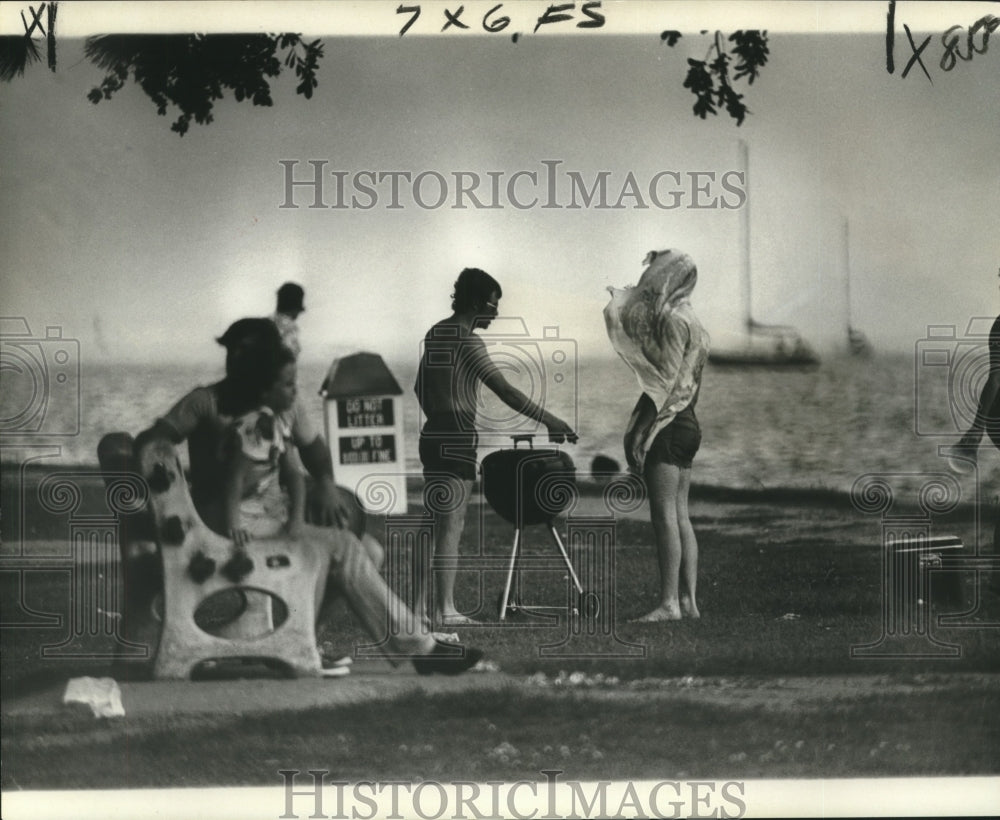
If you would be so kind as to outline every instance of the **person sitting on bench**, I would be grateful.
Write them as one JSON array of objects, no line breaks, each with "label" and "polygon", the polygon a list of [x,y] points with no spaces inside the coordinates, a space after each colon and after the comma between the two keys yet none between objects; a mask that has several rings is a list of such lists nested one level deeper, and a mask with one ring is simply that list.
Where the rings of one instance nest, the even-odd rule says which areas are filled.
[{"label": "person sitting on bench", "polygon": [[[474,666],[483,655],[478,649],[437,642],[428,627],[411,613],[386,584],[364,543],[346,527],[354,514],[346,493],[341,493],[334,482],[332,463],[325,440],[311,425],[301,400],[296,397],[285,412],[290,440],[296,447],[304,466],[316,483],[318,523],[332,525],[328,542],[330,558],[329,587],[342,593],[371,636],[387,645],[387,658],[409,656],[419,674],[458,674]],[[176,444],[188,440],[192,500],[205,525],[227,537],[224,491],[227,465],[224,457],[226,438],[236,419],[259,408],[259,378],[253,375],[264,361],[274,361],[283,348],[277,327],[268,319],[243,319],[236,322],[217,340],[227,351],[225,377],[217,383],[192,389],[149,429],[140,434],[140,439],[161,438]],[[326,617],[335,596],[325,596],[319,619]],[[374,539],[366,535],[366,540],[378,546]]]},{"label": "person sitting on bench", "polygon": [[295,539],[300,536],[304,526],[305,483],[303,474],[290,463],[292,425],[287,415],[294,405],[297,391],[295,354],[289,349],[280,349],[260,364],[256,378],[259,385],[259,407],[237,419],[227,435],[224,448],[225,480],[223,491],[224,515],[224,530],[239,548],[252,538],[268,538],[283,533]]}]

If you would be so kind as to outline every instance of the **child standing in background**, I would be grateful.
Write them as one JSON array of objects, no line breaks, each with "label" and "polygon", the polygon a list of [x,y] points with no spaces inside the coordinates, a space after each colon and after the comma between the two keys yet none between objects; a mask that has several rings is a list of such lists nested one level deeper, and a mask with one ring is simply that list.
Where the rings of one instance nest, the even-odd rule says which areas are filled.
[{"label": "child standing in background", "polygon": [[304,289],[298,284],[291,282],[287,282],[278,289],[276,310],[271,318],[278,328],[283,344],[290,349],[296,358],[300,355],[301,347],[299,340],[299,330],[296,320],[305,311],[304,300]]}]

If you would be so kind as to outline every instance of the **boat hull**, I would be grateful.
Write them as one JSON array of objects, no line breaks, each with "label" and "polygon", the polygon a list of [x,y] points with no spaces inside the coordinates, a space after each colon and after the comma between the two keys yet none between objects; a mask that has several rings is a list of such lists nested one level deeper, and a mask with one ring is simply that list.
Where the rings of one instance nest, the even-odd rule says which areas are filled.
[{"label": "boat hull", "polygon": [[758,351],[713,351],[708,358],[710,364],[720,366],[801,367],[814,367],[820,364],[819,357],[811,352],[789,353],[766,353]]}]

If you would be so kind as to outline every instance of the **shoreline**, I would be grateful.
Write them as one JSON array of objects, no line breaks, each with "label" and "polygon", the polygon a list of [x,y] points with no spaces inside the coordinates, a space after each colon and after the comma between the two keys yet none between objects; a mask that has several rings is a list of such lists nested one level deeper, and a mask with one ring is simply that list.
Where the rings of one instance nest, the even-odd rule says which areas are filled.
[{"label": "shoreline", "polygon": [[[819,506],[846,509],[856,508],[849,490],[826,487],[805,487],[789,485],[777,485],[753,487],[710,484],[692,481],[690,495],[692,500],[740,504],[745,503],[780,503],[795,506]],[[78,463],[34,462],[18,465],[0,462],[0,480],[5,491],[14,486],[18,475],[23,475],[27,486],[37,486],[46,476],[57,473],[64,473],[89,484],[91,480],[100,483],[100,466],[95,463]],[[601,474],[596,479],[590,471],[577,471],[576,485],[581,497],[601,496],[615,481],[629,481],[631,475],[625,471],[615,474]],[[423,481],[418,470],[410,470],[407,479],[407,495],[420,497]],[[962,502],[955,507],[951,514],[974,509],[976,502]],[[919,509],[918,504],[896,503],[899,508],[906,511]],[[481,482],[477,479],[473,487],[478,487]]]},{"label": "shoreline", "polygon": [[[903,515],[924,518],[934,527],[960,531],[966,540],[991,540],[993,520],[992,509],[977,509],[975,501],[962,501],[949,510],[929,516],[911,496],[894,499],[882,509],[861,509],[849,492],[820,488],[774,487],[747,488],[725,487],[693,483],[690,494],[692,519],[725,525],[763,514],[781,519],[805,535],[823,528],[826,516],[878,533],[883,519]],[[7,554],[31,542],[50,543],[66,540],[72,521],[104,519],[114,521],[115,514],[109,506],[109,497],[97,465],[29,464],[0,466],[0,545]],[[569,511],[569,516],[613,516],[617,520],[649,525],[648,503],[638,494],[635,481],[620,481],[626,474],[595,480],[589,476],[576,479],[578,500]],[[412,475],[407,479],[408,516],[423,513],[423,479]],[[63,475],[68,481],[52,483],[44,500],[39,490],[46,477]],[[470,507],[486,504],[478,480],[474,485]],[[385,516],[369,513],[370,525],[381,527]],[[977,537],[977,521],[982,532]]]}]

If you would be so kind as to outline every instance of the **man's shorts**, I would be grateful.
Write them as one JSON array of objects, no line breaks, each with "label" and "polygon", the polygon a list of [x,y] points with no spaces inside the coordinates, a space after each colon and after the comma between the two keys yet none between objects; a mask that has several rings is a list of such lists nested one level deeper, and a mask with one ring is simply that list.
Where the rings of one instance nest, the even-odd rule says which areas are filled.
[{"label": "man's shorts", "polygon": [[433,424],[427,423],[421,432],[419,443],[419,455],[424,471],[425,478],[433,477],[445,474],[464,480],[474,481],[477,477],[477,452],[478,436],[474,430],[456,430],[457,424]]},{"label": "man's shorts", "polygon": [[646,456],[646,462],[654,461],[674,465],[684,469],[690,469],[701,442],[701,433],[700,426],[693,411],[684,410],[676,418],[657,434]]}]

